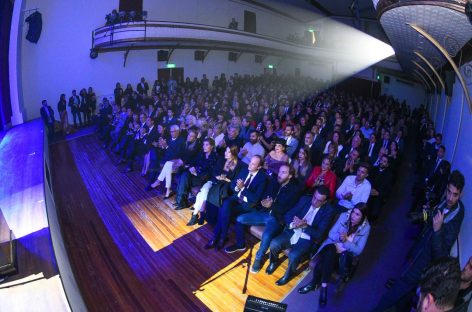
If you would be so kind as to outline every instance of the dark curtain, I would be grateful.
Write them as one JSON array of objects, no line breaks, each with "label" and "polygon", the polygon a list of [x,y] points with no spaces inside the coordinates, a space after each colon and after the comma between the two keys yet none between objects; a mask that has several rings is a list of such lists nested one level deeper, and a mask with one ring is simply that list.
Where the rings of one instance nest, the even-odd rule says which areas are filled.
[{"label": "dark curtain", "polygon": [[119,11],[132,11],[139,12],[143,11],[143,0],[120,0],[119,3]]},{"label": "dark curtain", "polygon": [[0,42],[5,43],[0,45],[0,116],[0,129],[4,129],[6,125],[10,123],[11,121],[12,112],[10,96],[9,71],[9,65],[8,61],[9,57],[9,51],[10,31],[13,8],[13,3],[8,0],[2,0],[0,3]]}]

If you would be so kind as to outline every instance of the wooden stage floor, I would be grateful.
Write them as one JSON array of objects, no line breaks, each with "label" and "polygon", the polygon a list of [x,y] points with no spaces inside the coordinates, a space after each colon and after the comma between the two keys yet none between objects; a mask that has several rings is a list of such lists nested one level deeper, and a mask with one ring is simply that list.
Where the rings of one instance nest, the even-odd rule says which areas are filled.
[{"label": "wooden stage floor", "polygon": [[303,274],[282,287],[276,286],[274,282],[282,276],[286,268],[286,260],[271,277],[262,270],[257,275],[248,272],[258,246],[257,239],[247,237],[251,248],[243,254],[227,254],[222,251],[207,251],[202,248],[212,235],[212,227],[208,225],[191,227],[185,226],[190,216],[190,210],[173,211],[167,202],[158,197],[158,192],[144,192],[145,180],[139,174],[139,170],[126,174],[121,171],[125,168],[115,166],[116,156],[108,151],[104,151],[95,135],[89,135],[66,142],[55,143],[51,148],[52,171],[56,204],[63,229],[64,239],[79,286],[89,311],[120,311],[124,310],[149,311],[242,311],[248,294],[280,302],[297,283]]}]

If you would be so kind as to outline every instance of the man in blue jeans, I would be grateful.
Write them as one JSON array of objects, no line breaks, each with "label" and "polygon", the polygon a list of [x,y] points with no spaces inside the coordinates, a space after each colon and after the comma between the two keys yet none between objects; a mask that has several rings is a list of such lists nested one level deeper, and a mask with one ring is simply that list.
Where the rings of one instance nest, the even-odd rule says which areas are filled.
[{"label": "man in blue jeans", "polygon": [[244,228],[245,225],[264,225],[266,226],[263,234],[261,244],[256,256],[254,263],[251,269],[251,273],[256,273],[261,269],[262,263],[262,259],[269,247],[271,240],[284,228],[284,220],[283,216],[288,210],[294,206],[298,199],[299,192],[299,188],[292,179],[295,173],[294,168],[289,165],[282,165],[279,170],[277,179],[272,179],[266,191],[264,198],[261,202],[256,211],[243,214],[237,217],[235,226],[237,242],[233,245],[226,248],[224,252],[231,253],[237,251],[246,249],[245,245]]}]

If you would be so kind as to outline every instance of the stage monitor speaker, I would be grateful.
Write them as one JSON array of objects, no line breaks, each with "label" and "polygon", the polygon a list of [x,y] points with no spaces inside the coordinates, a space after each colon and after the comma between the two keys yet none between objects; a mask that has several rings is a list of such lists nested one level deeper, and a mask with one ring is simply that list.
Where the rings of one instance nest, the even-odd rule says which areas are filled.
[{"label": "stage monitor speaker", "polygon": [[41,34],[42,28],[42,14],[37,11],[27,17],[25,21],[29,24],[28,31],[26,37],[27,40],[33,43],[37,43],[39,40]]},{"label": "stage monitor speaker", "polygon": [[234,52],[229,52],[228,55],[228,60],[231,61],[236,62],[238,57],[238,54]]},{"label": "stage monitor speaker", "polygon": [[201,50],[196,50],[194,53],[194,59],[197,61],[204,61],[205,57],[205,51]]},{"label": "stage monitor speaker", "polygon": [[285,312],[287,309],[287,304],[280,303],[264,299],[249,295],[246,301],[244,308],[244,312]]},{"label": "stage monitor speaker", "polygon": [[259,63],[259,64],[263,62],[263,56],[259,55],[255,55],[255,63]]},{"label": "stage monitor speaker", "polygon": [[166,50],[159,50],[158,53],[158,60],[159,62],[164,61],[168,62],[169,52]]},{"label": "stage monitor speaker", "polygon": [[390,76],[386,76],[385,74],[384,78],[384,82],[385,84],[389,84],[390,82]]}]

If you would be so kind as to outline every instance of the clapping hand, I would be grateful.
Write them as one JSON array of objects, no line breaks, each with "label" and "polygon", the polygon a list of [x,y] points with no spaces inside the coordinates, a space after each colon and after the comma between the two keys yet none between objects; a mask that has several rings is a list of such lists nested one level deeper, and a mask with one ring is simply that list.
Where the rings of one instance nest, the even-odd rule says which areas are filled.
[{"label": "clapping hand", "polygon": [[236,185],[239,190],[243,189],[244,187],[244,181],[242,179],[238,179],[236,182]]},{"label": "clapping hand", "polygon": [[340,236],[340,240],[341,242],[345,242],[347,239],[347,233],[341,233]]},{"label": "clapping hand", "polygon": [[192,175],[197,176],[197,172],[195,167],[191,167],[190,166],[189,171]]}]

